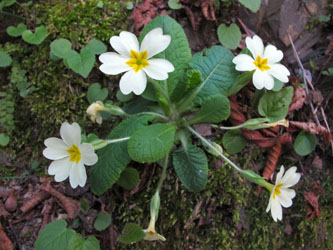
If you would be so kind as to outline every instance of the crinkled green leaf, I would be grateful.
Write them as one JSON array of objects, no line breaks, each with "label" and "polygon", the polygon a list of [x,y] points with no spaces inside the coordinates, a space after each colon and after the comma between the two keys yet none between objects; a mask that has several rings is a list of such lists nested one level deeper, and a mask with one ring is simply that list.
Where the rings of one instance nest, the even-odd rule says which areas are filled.
[{"label": "crinkled green leaf", "polygon": [[239,0],[239,2],[247,8],[251,10],[254,14],[255,13],[259,10],[261,2],[261,0]]},{"label": "crinkled green leaf", "polygon": [[139,225],[138,225],[134,223],[129,223],[127,224],[126,224],[123,230],[123,234],[122,235],[118,237],[118,240],[123,243],[132,243],[140,240],[144,238],[145,237],[145,233],[144,232]]},{"label": "crinkled green leaf", "polygon": [[[98,157],[98,161],[91,169],[89,177],[92,191],[96,194],[101,194],[108,190],[119,178],[122,172],[126,166],[131,160],[128,154],[127,145],[127,141],[122,142],[110,144],[103,148],[97,151]],[[136,131],[146,126],[148,122],[154,118],[151,116],[133,116],[123,121],[113,129],[107,139],[114,139],[127,137],[132,135]]]},{"label": "crinkled green leaf", "polygon": [[26,30],[27,26],[25,24],[21,23],[16,26],[18,27],[11,26],[10,25],[7,29],[8,36],[9,35],[13,37],[17,37],[21,36],[24,31]]},{"label": "crinkled green leaf", "polygon": [[62,39],[57,39],[55,40],[50,44],[51,52],[54,55],[59,58],[65,58],[68,52],[71,51],[72,44],[69,40],[61,38]]},{"label": "crinkled green leaf", "polygon": [[176,128],[174,124],[164,124],[158,123],[148,126],[144,127],[133,134],[130,139],[128,143],[128,151],[131,158],[136,161],[141,163],[152,162],[158,161],[167,155],[171,149],[173,145]]},{"label": "crinkled green leaf", "polygon": [[85,78],[88,76],[94,65],[95,61],[95,55],[91,52],[89,48],[85,47],[81,49],[80,53],[79,55],[76,51],[72,50],[67,53],[66,54],[66,58],[65,58],[67,62],[69,67],[75,72],[79,74]]},{"label": "crinkled green leaf", "polygon": [[37,27],[34,33],[30,30],[25,30],[22,34],[22,39],[28,43],[38,45],[42,43],[45,39],[47,37],[48,31],[46,27],[44,26],[39,26],[41,27]]},{"label": "crinkled green leaf", "polygon": [[241,40],[241,32],[237,24],[233,23],[228,27],[224,24],[220,24],[217,31],[218,38],[222,45],[229,49],[235,50],[238,46]]},{"label": "crinkled green leaf", "polygon": [[105,88],[102,89],[100,84],[99,83],[95,83],[91,85],[90,85],[88,89],[87,96],[87,100],[88,98],[89,103],[93,103],[97,101],[103,101],[107,98],[108,94],[108,90],[109,89]]},{"label": "crinkled green leaf", "polygon": [[190,67],[194,69],[198,69],[201,73],[203,79],[202,88],[195,100],[195,103],[201,104],[202,100],[208,96],[216,94],[221,94],[226,95],[229,88],[233,85],[237,78],[238,74],[232,61],[234,55],[227,49],[221,46],[214,46],[208,49],[207,49],[200,53],[195,54],[191,60]]},{"label": "crinkled green leaf", "polygon": [[191,51],[189,47],[188,41],[183,29],[179,23],[170,17],[166,16],[160,16],[153,19],[143,30],[140,36],[140,41],[142,41],[145,35],[151,30],[160,26],[163,30],[163,34],[167,34],[171,36],[171,41],[169,45],[166,50],[162,52],[155,56],[157,58],[163,58],[167,60],[172,63],[175,69],[173,72],[169,73],[169,76],[167,80],[169,94],[171,94],[184,73],[185,69],[186,69],[191,58]]},{"label": "crinkled green leaf", "polygon": [[191,144],[188,144],[186,149],[182,148],[177,150],[173,152],[173,164],[178,177],[184,186],[192,192],[196,192],[202,190],[206,186],[208,178],[208,165],[206,156],[204,152],[199,148]]},{"label": "crinkled green leaf", "polygon": [[190,124],[201,123],[217,123],[227,119],[229,117],[230,113],[230,105],[229,100],[226,96],[219,94],[211,96],[210,96],[204,99],[202,103],[202,105],[198,113],[190,120]]},{"label": "crinkled green leaf", "polygon": [[68,245],[71,238],[76,235],[75,231],[71,229],[67,229],[67,222],[64,220],[56,220],[46,225],[46,226],[39,234],[37,239],[34,244],[34,246],[35,250],[66,250],[68,249]]},{"label": "crinkled green leaf", "polygon": [[316,138],[316,136],[305,131],[301,131],[297,136],[294,142],[294,148],[297,154],[304,156],[309,154],[315,149],[317,141]]},{"label": "crinkled green leaf", "polygon": [[139,174],[137,170],[133,168],[126,168],[121,174],[120,178],[118,179],[117,184],[125,189],[129,190],[135,188],[139,181]]},{"label": "crinkled green leaf", "polygon": [[226,133],[224,135],[222,141],[222,143],[227,152],[231,154],[235,154],[241,152],[245,146],[247,142],[247,141],[244,137],[241,130],[237,129],[235,130],[230,130]]},{"label": "crinkled green leaf", "polygon": [[0,51],[0,67],[6,67],[11,65],[12,61],[12,60],[11,56],[6,53],[7,52]]},{"label": "crinkled green leaf", "polygon": [[94,236],[90,236],[85,240],[84,240],[82,235],[77,233],[69,240],[68,250],[100,250],[100,246],[99,242]]},{"label": "crinkled green leaf", "polygon": [[105,212],[99,212],[95,220],[94,225],[95,229],[99,231],[102,231],[109,227],[111,223],[111,217],[109,213]]},{"label": "crinkled green leaf", "polygon": [[102,42],[98,40],[90,40],[87,45],[86,47],[90,49],[90,50],[93,54],[98,55],[103,53],[106,52],[107,48],[105,44]]},{"label": "crinkled green leaf", "polygon": [[285,118],[287,115],[289,106],[292,100],[293,94],[293,87],[289,86],[289,87],[284,88],[277,92],[271,91],[266,93],[261,97],[259,101],[258,110],[260,115],[266,117],[271,121],[269,122],[275,122]]}]

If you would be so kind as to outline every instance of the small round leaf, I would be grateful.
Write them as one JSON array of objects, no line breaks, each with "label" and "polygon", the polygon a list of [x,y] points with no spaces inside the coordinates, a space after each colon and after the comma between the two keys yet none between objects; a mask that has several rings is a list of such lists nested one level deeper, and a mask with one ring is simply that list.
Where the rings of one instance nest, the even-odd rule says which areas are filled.
[{"label": "small round leaf", "polygon": [[111,222],[111,217],[109,213],[105,212],[100,212],[97,216],[94,223],[94,226],[96,230],[101,231],[105,230],[106,228],[110,226]]},{"label": "small round leaf", "polygon": [[233,50],[237,48],[241,40],[241,32],[238,26],[234,23],[232,23],[228,28],[225,24],[221,24],[218,28],[217,35],[218,33],[218,38],[222,45],[229,49],[233,49]]},{"label": "small round leaf", "polygon": [[245,146],[247,141],[246,140],[243,136],[241,130],[230,130],[223,136],[222,143],[227,152],[231,154],[235,154],[241,152]]},{"label": "small round leaf", "polygon": [[294,144],[294,148],[297,154],[304,156],[309,154],[315,149],[316,145],[316,136],[305,131],[303,131],[299,133],[295,140]]}]

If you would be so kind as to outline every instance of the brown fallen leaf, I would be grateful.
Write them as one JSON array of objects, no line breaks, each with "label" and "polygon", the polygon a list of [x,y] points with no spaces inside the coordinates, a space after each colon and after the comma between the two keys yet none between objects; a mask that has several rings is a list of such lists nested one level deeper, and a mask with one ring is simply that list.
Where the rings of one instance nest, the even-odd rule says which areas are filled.
[{"label": "brown fallen leaf", "polygon": [[216,21],[214,6],[214,1],[212,0],[202,0],[201,3],[202,12],[205,18],[208,20],[212,21]]},{"label": "brown fallen leaf", "polygon": [[3,216],[5,218],[9,216],[9,214],[5,208],[3,203],[1,199],[0,202],[0,216]]},{"label": "brown fallen leaf", "polygon": [[3,250],[13,250],[14,248],[14,247],[11,241],[8,237],[4,231],[2,226],[0,222],[0,249]]},{"label": "brown fallen leaf", "polygon": [[13,188],[10,192],[10,194],[7,199],[5,203],[5,207],[7,211],[12,212],[14,212],[16,210],[17,206],[17,200],[15,196],[15,191]]},{"label": "brown fallen leaf", "polygon": [[73,219],[78,215],[80,207],[80,203],[78,201],[65,196],[63,194],[52,188],[50,184],[46,185],[48,186],[41,186],[40,189],[48,193],[56,198],[60,203],[60,204],[66,212],[68,216],[69,219]]},{"label": "brown fallen leaf", "polygon": [[48,199],[44,205],[44,206],[41,213],[43,215],[43,219],[42,223],[40,227],[40,231],[44,229],[44,228],[48,223],[50,219],[50,214],[52,207],[54,201],[53,198],[49,198],[51,199]]},{"label": "brown fallen leaf", "polygon": [[36,206],[41,202],[48,198],[50,195],[46,192],[41,192],[34,194],[27,202],[23,204],[23,205],[20,209],[24,214]]},{"label": "brown fallen leaf", "polygon": [[294,88],[294,92],[291,103],[288,109],[288,113],[289,113],[295,110],[298,110],[303,107],[306,97],[306,92],[305,88],[304,88],[300,86],[296,86],[298,87]]},{"label": "brown fallen leaf", "polygon": [[318,205],[319,207],[318,201],[318,197],[313,193],[315,192],[308,192],[304,191],[304,197],[305,199],[309,204],[307,208],[307,213],[308,219],[312,219],[318,217],[320,217],[322,213],[323,212],[319,210]]}]

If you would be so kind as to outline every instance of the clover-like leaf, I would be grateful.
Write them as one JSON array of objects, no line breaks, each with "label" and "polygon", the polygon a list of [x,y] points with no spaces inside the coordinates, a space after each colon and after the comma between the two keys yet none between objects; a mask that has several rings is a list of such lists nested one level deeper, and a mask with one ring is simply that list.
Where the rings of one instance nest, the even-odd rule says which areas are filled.
[{"label": "clover-like leaf", "polygon": [[98,40],[90,40],[87,45],[86,47],[90,49],[90,50],[93,54],[98,55],[103,53],[106,52],[107,48],[105,44],[102,42]]},{"label": "clover-like leaf", "polygon": [[62,39],[57,39],[55,40],[50,44],[51,52],[54,55],[59,58],[65,58],[68,52],[72,50],[71,48],[72,46],[71,42],[69,40],[61,38]]},{"label": "clover-like leaf", "polygon": [[88,76],[92,69],[94,65],[95,61],[95,56],[91,51],[89,48],[85,47],[81,49],[80,54],[73,50],[69,51],[66,55],[66,63],[67,61],[69,67],[75,72],[79,74],[85,78]]},{"label": "clover-like leaf", "polygon": [[297,136],[294,142],[294,148],[297,154],[304,156],[309,154],[315,149],[317,141],[316,140],[316,136],[305,131],[301,131]]},{"label": "clover-like leaf", "polygon": [[237,129],[238,130],[231,130],[229,131],[223,136],[222,143],[227,152],[231,154],[235,154],[241,152],[245,146],[247,142],[242,133],[241,130]]},{"label": "clover-like leaf", "polygon": [[8,145],[9,141],[10,141],[10,137],[8,135],[1,133],[0,134],[0,146],[4,146],[3,147]]},{"label": "clover-like leaf", "polygon": [[220,41],[222,45],[229,49],[231,49],[235,50],[238,46],[241,40],[241,32],[237,24],[233,23],[228,27],[224,24],[219,25],[217,32],[219,41]]},{"label": "clover-like leaf", "polygon": [[108,89],[106,88],[101,88],[101,86],[99,83],[95,83],[91,85],[90,86],[88,89],[87,98],[90,104],[91,103],[98,101],[103,101],[107,98],[108,94]]},{"label": "clover-like leaf", "polygon": [[0,67],[5,67],[10,66],[11,62],[12,64],[12,60],[11,56],[6,53],[7,52],[0,51]]},{"label": "clover-like leaf", "polygon": [[21,36],[23,32],[27,29],[27,26],[25,24],[21,23],[16,27],[12,26],[9,26],[7,29],[8,36],[9,35],[13,37],[17,37]]},{"label": "clover-like leaf", "polygon": [[261,2],[261,0],[239,0],[239,2],[247,8],[251,10],[254,14],[255,13],[259,10]]},{"label": "clover-like leaf", "polygon": [[123,243],[132,243],[140,240],[144,238],[145,237],[145,233],[144,232],[139,225],[133,223],[130,223],[126,224],[123,230],[123,234],[122,235],[118,237],[118,240]]},{"label": "clover-like leaf", "polygon": [[100,246],[99,241],[93,236],[89,236],[85,241],[81,234],[76,233],[69,241],[68,248],[68,250],[100,250]]},{"label": "clover-like leaf", "polygon": [[41,26],[37,28],[36,29],[34,34],[31,30],[25,30],[22,34],[22,39],[28,43],[36,45],[40,44],[44,41],[47,36],[48,32],[45,26]]}]

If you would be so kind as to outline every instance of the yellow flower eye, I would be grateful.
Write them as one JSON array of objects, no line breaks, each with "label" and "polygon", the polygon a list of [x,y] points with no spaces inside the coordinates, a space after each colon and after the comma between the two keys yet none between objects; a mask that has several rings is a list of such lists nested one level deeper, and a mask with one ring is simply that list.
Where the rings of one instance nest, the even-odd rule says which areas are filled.
[{"label": "yellow flower eye", "polygon": [[256,67],[262,71],[268,70],[271,68],[266,64],[268,63],[268,59],[266,58],[262,59],[259,55],[254,62],[253,62]]},{"label": "yellow flower eye", "polygon": [[134,71],[137,72],[141,70],[143,68],[148,66],[149,64],[147,60],[147,52],[146,50],[140,53],[137,52],[133,50],[131,50],[130,53],[131,59],[130,59],[125,63],[128,65],[133,68]]},{"label": "yellow flower eye", "polygon": [[81,159],[81,153],[79,149],[76,145],[73,144],[72,147],[67,150],[67,151],[70,155],[70,159],[68,159],[72,162],[74,162],[74,161],[78,164]]}]

